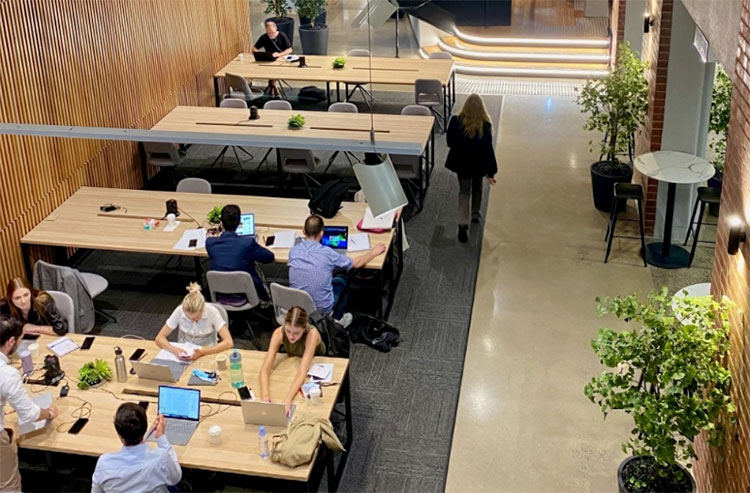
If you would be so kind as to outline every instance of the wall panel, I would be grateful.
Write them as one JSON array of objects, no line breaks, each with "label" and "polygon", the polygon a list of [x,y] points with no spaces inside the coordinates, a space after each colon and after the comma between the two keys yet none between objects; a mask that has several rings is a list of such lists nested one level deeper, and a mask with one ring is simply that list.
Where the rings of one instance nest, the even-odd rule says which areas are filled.
[{"label": "wall panel", "polygon": [[[249,0],[0,0],[0,122],[139,128],[149,128],[177,104],[214,105],[212,74],[250,44]],[[136,144],[126,142],[11,136],[0,135],[0,286],[12,277],[24,273],[19,239],[81,186],[136,188],[142,187]],[[41,255],[47,249],[34,249]]]}]

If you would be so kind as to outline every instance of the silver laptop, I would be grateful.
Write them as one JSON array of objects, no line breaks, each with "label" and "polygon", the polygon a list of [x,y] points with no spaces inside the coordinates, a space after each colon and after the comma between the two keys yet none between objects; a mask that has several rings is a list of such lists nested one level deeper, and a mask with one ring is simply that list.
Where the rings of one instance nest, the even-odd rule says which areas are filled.
[{"label": "silver laptop", "polygon": [[139,378],[149,379],[166,382],[175,383],[179,380],[187,364],[174,361],[158,359],[153,359],[149,362],[131,361],[132,366]]},{"label": "silver laptop", "polygon": [[285,407],[283,403],[272,403],[257,401],[242,400],[241,405],[244,422],[247,424],[271,426],[286,427],[289,420],[294,414],[296,406],[292,405],[290,418],[286,417]]},{"label": "silver laptop", "polygon": [[[159,386],[158,401],[158,413],[166,417],[166,436],[171,445],[187,445],[199,424],[200,418],[200,390],[195,389],[167,386]],[[157,441],[152,433],[148,441]]]}]

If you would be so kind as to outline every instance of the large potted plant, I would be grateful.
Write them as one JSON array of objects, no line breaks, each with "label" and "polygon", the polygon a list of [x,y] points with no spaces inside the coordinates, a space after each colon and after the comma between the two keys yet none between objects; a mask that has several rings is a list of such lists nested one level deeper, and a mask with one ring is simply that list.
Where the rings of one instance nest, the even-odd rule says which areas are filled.
[{"label": "large potted plant", "polygon": [[284,33],[287,37],[292,45],[294,40],[294,18],[287,16],[288,6],[288,0],[260,0],[266,7],[264,13],[267,14],[273,14],[273,16],[264,20],[267,21],[273,21],[276,25],[279,31]]},{"label": "large potted plant", "polygon": [[[709,124],[709,131],[714,133],[713,138],[709,145],[714,154],[712,163],[716,170],[715,176],[709,180],[709,186],[720,188],[722,187],[727,141],[727,137],[730,115],[730,106],[732,87],[731,79],[721,65],[717,65],[712,94]],[[709,204],[709,213],[715,216],[719,214],[719,204]]]},{"label": "large potted plant", "polygon": [[729,347],[729,331],[728,314],[732,304],[726,298],[719,303],[709,296],[675,300],[663,289],[649,294],[645,304],[633,296],[597,299],[599,315],[613,314],[632,325],[632,329],[619,331],[603,327],[591,344],[596,354],[607,368],[601,375],[592,379],[585,387],[585,395],[600,407],[605,417],[612,411],[624,411],[633,417],[634,425],[629,439],[622,447],[623,451],[633,454],[618,467],[618,488],[621,493],[660,492],[693,492],[696,484],[689,472],[690,460],[696,457],[693,445],[693,438],[703,431],[710,446],[721,446],[727,425],[734,425],[735,406],[730,402],[731,373],[723,366]]},{"label": "large potted plant", "polygon": [[[618,156],[632,152],[631,144],[633,136],[646,117],[648,84],[643,73],[649,64],[640,60],[631,49],[629,43],[623,43],[620,48],[617,62],[612,72],[605,78],[598,80],[588,80],[575,99],[582,112],[588,114],[588,118],[583,128],[590,131],[596,131],[604,134],[604,138],[599,146],[600,160],[592,164],[590,169],[595,207],[599,210],[609,212],[613,201],[613,185],[618,182],[630,182],[632,178],[631,164],[622,162]],[[593,152],[595,142],[589,141]]]},{"label": "large potted plant", "polygon": [[[325,11],[327,0],[294,0],[295,7],[301,20],[299,30],[300,39],[302,46],[303,53],[311,55],[323,55],[327,54],[328,39],[328,25],[316,23],[316,19]],[[302,19],[306,19],[307,23],[303,24]]]}]

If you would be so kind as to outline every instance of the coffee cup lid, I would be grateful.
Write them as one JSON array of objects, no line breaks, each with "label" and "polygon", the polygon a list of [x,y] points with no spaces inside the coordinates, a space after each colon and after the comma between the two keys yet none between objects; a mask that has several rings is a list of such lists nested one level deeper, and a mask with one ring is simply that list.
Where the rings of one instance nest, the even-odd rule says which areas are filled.
[{"label": "coffee cup lid", "polygon": [[213,425],[209,430],[209,434],[213,436],[215,436],[221,434],[222,429],[221,428],[219,425]]}]

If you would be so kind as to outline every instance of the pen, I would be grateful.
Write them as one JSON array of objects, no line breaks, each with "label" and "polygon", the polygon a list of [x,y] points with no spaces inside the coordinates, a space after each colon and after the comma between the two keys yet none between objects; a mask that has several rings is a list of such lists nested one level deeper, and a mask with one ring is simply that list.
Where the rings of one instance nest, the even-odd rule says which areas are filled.
[{"label": "pen", "polygon": [[144,440],[144,442],[148,440],[154,432],[156,427],[156,423],[154,423],[154,424],[151,428],[151,429]]}]

